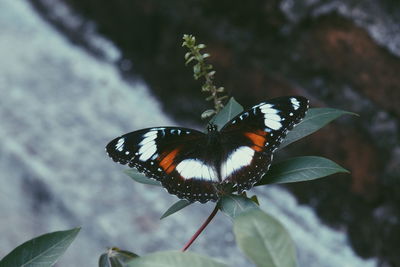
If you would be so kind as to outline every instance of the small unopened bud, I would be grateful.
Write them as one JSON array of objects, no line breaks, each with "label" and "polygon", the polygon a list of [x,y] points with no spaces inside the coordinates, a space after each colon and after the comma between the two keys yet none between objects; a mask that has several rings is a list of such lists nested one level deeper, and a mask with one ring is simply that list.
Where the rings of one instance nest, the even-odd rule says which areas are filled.
[{"label": "small unopened bud", "polygon": [[215,114],[216,112],[215,110],[211,109],[205,111],[201,114],[201,118],[204,119],[208,118]]},{"label": "small unopened bud", "polygon": [[217,71],[212,71],[207,74],[210,76],[214,76],[216,72]]},{"label": "small unopened bud", "polygon": [[188,52],[186,53],[184,58],[187,60],[191,55],[191,54],[192,53]]}]

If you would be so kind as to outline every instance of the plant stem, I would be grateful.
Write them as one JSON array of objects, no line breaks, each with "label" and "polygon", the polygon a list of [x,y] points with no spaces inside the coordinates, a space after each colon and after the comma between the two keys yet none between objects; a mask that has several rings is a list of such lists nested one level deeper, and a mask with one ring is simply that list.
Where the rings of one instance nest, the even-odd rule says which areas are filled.
[{"label": "plant stem", "polygon": [[202,232],[207,226],[215,216],[217,214],[219,207],[219,205],[217,204],[212,212],[207,219],[196,232],[185,245],[181,250],[183,252],[185,252],[191,245]]},{"label": "plant stem", "polygon": [[202,54],[200,51],[206,47],[204,44],[200,44],[196,45],[196,38],[192,35],[184,34],[183,39],[184,40],[182,46],[187,47],[189,51],[185,54],[186,66],[190,63],[194,63],[193,69],[195,81],[203,77],[205,81],[202,87],[202,92],[209,92],[210,96],[206,98],[206,101],[210,101],[213,100],[214,108],[206,111],[202,113],[201,118],[205,119],[212,116],[216,114],[224,107],[223,100],[229,96],[223,95],[219,95],[225,92],[223,87],[217,88],[213,83],[215,72],[212,65],[206,63],[205,59],[211,56],[207,53]]}]

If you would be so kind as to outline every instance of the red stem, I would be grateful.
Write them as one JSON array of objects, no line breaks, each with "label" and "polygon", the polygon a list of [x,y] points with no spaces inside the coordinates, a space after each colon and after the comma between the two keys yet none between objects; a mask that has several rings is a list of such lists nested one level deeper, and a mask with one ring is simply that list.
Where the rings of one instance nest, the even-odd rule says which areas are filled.
[{"label": "red stem", "polygon": [[202,232],[207,226],[215,216],[216,215],[218,211],[218,207],[219,205],[217,204],[212,212],[207,219],[202,225],[191,238],[185,245],[181,250],[181,252],[185,252],[191,245]]}]

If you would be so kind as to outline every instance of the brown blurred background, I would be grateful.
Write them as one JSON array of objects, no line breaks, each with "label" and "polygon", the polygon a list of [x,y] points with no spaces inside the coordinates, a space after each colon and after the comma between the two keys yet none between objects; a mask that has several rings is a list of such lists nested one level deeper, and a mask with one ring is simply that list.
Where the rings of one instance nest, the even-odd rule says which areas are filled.
[{"label": "brown blurred background", "polygon": [[351,175],[338,175],[316,181],[287,185],[300,202],[312,206],[324,222],[335,228],[347,231],[354,250],[362,257],[379,257],[379,266],[400,266],[400,255],[398,251],[400,244],[400,149],[399,134],[400,98],[400,3],[394,0],[366,1],[273,0],[269,1],[193,1],[63,0],[76,12],[86,18],[78,23],[70,24],[52,10],[54,2],[42,0],[30,0],[41,14],[72,41],[86,48],[96,56],[103,57],[102,53],[85,40],[85,33],[93,28],[111,40],[124,54],[119,63],[121,74],[129,79],[136,75],[145,80],[161,103],[164,111],[172,116],[183,124],[200,123],[199,114],[208,107],[199,89],[201,83],[193,80],[191,68],[185,67],[183,57],[186,51],[181,47],[183,33],[194,34],[200,42],[207,44],[206,51],[211,54],[210,61],[216,69],[216,84],[224,87],[245,107],[275,96],[298,94],[310,98],[312,107],[334,107],[358,113],[360,117],[345,117],[287,149],[287,155],[318,155],[332,159],[352,171]]}]

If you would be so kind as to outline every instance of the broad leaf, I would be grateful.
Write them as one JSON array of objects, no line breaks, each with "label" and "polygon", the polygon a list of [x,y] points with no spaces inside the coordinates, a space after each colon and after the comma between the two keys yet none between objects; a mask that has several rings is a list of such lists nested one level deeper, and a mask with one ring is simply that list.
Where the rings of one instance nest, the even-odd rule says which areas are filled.
[{"label": "broad leaf", "polygon": [[105,253],[101,255],[99,259],[99,267],[125,267],[123,263],[120,262],[117,258],[109,257],[110,256],[106,253]]},{"label": "broad leaf", "polygon": [[120,248],[113,247],[113,248],[108,249],[108,251],[100,256],[99,261],[99,267],[125,267],[128,261],[133,260],[131,259],[135,258],[139,256],[134,253],[127,251],[118,249]]},{"label": "broad leaf", "polygon": [[137,182],[144,184],[159,186],[161,186],[161,183],[158,181],[147,177],[143,174],[138,171],[139,170],[133,169],[126,169],[128,170],[124,170],[124,173],[131,177],[131,178]]},{"label": "broad leaf", "polygon": [[229,121],[237,115],[243,111],[243,108],[232,96],[229,101],[220,112],[213,117],[210,121],[210,123],[216,124],[219,130]]},{"label": "broad leaf", "polygon": [[285,229],[276,219],[258,209],[252,209],[237,216],[234,220],[234,231],[237,243],[241,250],[245,253],[248,258],[256,264],[256,266],[262,267],[266,266],[271,267],[296,267],[296,256],[294,243]]},{"label": "broad leaf", "polygon": [[162,219],[169,216],[178,211],[182,209],[191,204],[193,203],[187,200],[183,199],[181,200],[180,200],[175,203],[162,215],[160,219]]},{"label": "broad leaf", "polygon": [[242,213],[251,209],[257,209],[259,208],[257,204],[253,201],[250,199],[243,196],[235,195],[227,195],[229,196],[224,196],[220,199],[219,203],[220,207],[220,210],[233,219]]},{"label": "broad leaf", "polygon": [[311,108],[307,113],[305,117],[293,130],[288,133],[286,137],[283,141],[279,148],[280,149],[304,137],[313,133],[326,125],[330,122],[345,114],[353,115],[357,115],[357,114],[350,112],[337,109],[329,108]]},{"label": "broad leaf", "polygon": [[272,165],[270,170],[266,174],[256,185],[272,184],[277,183],[287,183],[305,181],[311,180],[324,177],[336,173],[349,173],[349,171],[343,168],[337,164],[330,160],[322,157],[310,156],[306,156],[300,157],[291,158],[276,164]]},{"label": "broad leaf", "polygon": [[203,266],[212,267],[226,267],[226,265],[218,262],[208,257],[193,253],[189,252],[169,251],[165,251],[161,252],[158,252],[146,255],[136,258],[129,262],[127,266],[132,267],[151,267],[155,266],[160,267],[205,267]]},{"label": "broad leaf", "polygon": [[24,243],[16,248],[3,258],[0,262],[0,267],[10,267],[27,266],[44,267],[53,266],[61,255],[62,255],[74,239],[80,230],[80,227],[65,231],[59,231],[45,234],[30,240]]}]

